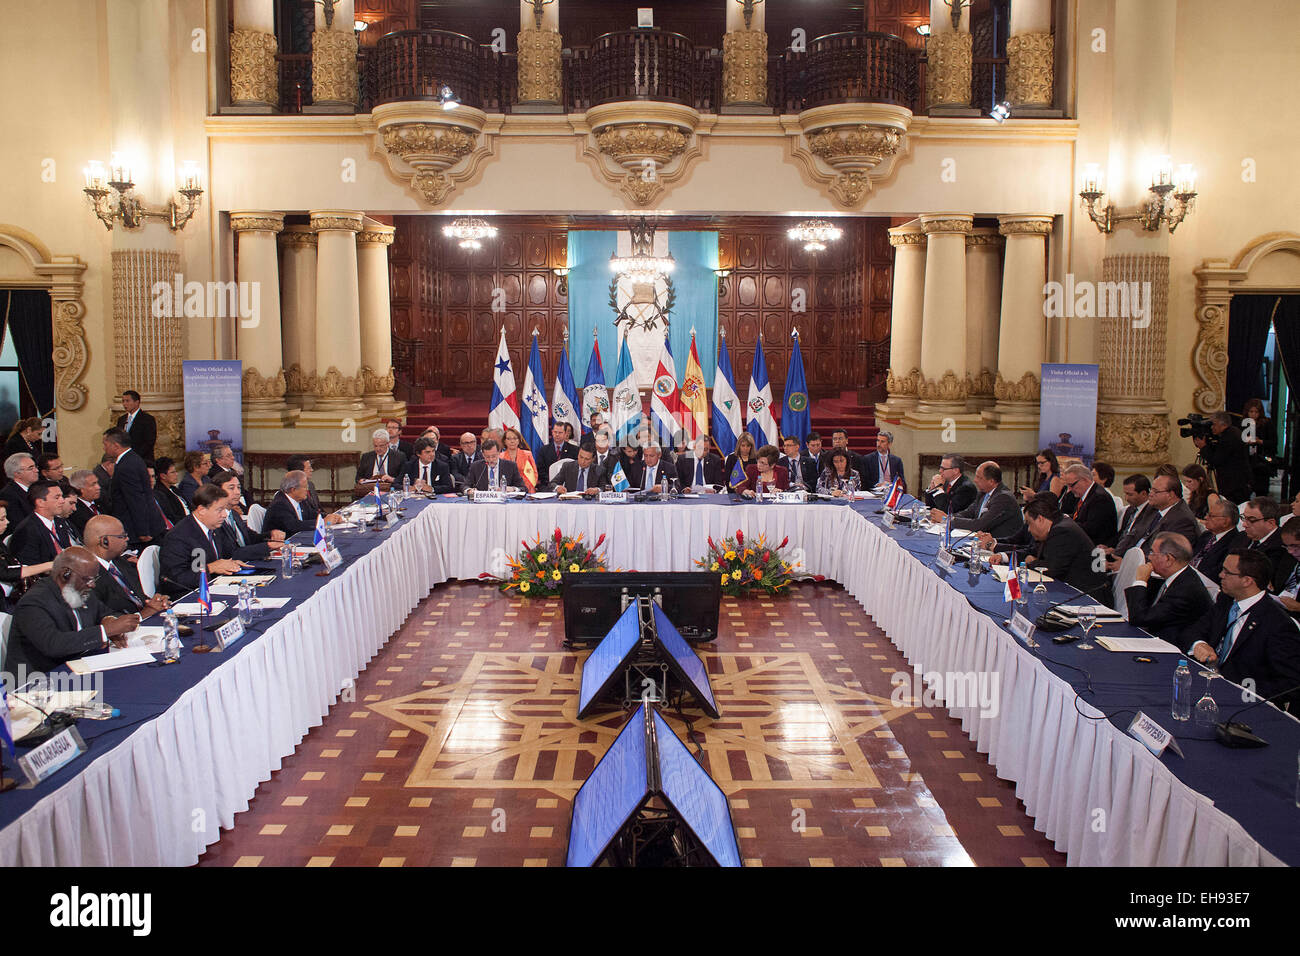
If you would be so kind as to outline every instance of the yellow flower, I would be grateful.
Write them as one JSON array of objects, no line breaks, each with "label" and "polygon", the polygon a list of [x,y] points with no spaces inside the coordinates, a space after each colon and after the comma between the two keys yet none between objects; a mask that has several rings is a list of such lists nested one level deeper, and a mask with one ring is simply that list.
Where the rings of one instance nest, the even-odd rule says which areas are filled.
[{"label": "yellow flower", "polygon": [[556,581],[561,580],[562,576],[561,572],[557,569],[552,572],[552,579]]},{"label": "yellow flower", "polygon": [[716,573],[719,569],[719,565],[717,562],[713,562],[710,569]]},{"label": "yellow flower", "polygon": [[579,564],[574,563],[569,566],[569,572],[574,573],[578,573],[580,570]]},{"label": "yellow flower", "polygon": [[746,548],[743,554],[744,559],[747,560],[753,555],[752,549]]},{"label": "yellow flower", "polygon": [[736,559],[736,552],[733,550],[728,550],[724,556],[726,560],[730,561]]},{"label": "yellow flower", "polygon": [[543,564],[547,563],[548,559],[548,555],[544,552],[540,552],[537,556],[537,560],[539,564]]},{"label": "yellow flower", "polygon": [[731,572],[731,578],[734,580],[739,580],[741,576],[741,571],[738,569]]},{"label": "yellow flower", "polygon": [[722,585],[726,585],[729,581],[729,575],[724,572],[721,576]]},{"label": "yellow flower", "polygon": [[526,581],[519,584],[520,591],[526,593],[530,588],[530,584]]}]

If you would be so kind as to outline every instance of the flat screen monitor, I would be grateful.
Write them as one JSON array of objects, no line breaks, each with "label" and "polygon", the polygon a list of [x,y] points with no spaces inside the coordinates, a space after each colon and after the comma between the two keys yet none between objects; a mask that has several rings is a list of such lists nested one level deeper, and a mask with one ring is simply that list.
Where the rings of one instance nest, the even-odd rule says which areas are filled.
[{"label": "flat screen monitor", "polygon": [[680,677],[684,677],[707,710],[717,714],[717,705],[711,690],[711,686],[704,663],[694,651],[681,637],[678,630],[670,620],[666,612],[656,604],[651,605],[656,627],[656,637],[680,670]]},{"label": "flat screen monitor", "polygon": [[591,703],[616,682],[622,680],[623,672],[630,656],[635,652],[641,636],[639,616],[637,605],[632,603],[588,657],[583,665],[578,713],[583,715]]},{"label": "flat screen monitor", "polygon": [[660,792],[721,867],[741,867],[741,858],[726,796],[656,710],[653,715],[655,727]]},{"label": "flat screen monitor", "polygon": [[685,640],[695,643],[713,640],[717,638],[722,594],[719,576],[709,572],[646,572],[572,573],[565,572],[563,602],[566,643],[601,641],[623,613],[625,605],[637,596],[644,594],[654,597]]},{"label": "flat screen monitor", "polygon": [[647,797],[649,789],[645,723],[642,707],[635,712],[597,764],[574,798],[566,865],[585,867],[595,865],[614,839]]}]

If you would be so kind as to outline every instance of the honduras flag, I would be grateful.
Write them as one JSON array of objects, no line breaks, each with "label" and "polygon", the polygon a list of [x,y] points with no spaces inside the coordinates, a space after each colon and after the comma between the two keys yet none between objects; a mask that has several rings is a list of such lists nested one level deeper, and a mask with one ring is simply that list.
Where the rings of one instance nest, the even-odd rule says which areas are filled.
[{"label": "honduras flag", "polygon": [[204,614],[211,613],[212,602],[210,597],[206,567],[202,567],[199,572],[200,578],[197,603],[203,608]]},{"label": "honduras flag", "polygon": [[772,397],[760,335],[756,348],[749,386],[749,399],[747,405],[747,429],[758,447],[778,444],[778,436],[776,424],[771,411]]},{"label": "honduras flag", "polygon": [[630,488],[630,484],[622,468],[621,463],[616,462],[611,477],[612,486],[615,492],[625,492]]},{"label": "honduras flag", "polygon": [[721,331],[713,393],[712,430],[715,442],[723,456],[733,453],[742,428],[740,405],[735,389],[734,377],[725,338],[725,332]]},{"label": "honduras flag", "polygon": [[583,433],[591,432],[589,423],[593,414],[600,413],[608,423],[610,416],[610,401],[609,392],[606,386],[600,354],[598,338],[593,335],[593,348],[587,367],[583,393],[582,411],[581,415]]},{"label": "honduras flag", "polygon": [[802,449],[807,435],[811,430],[809,404],[804,370],[802,360],[798,332],[794,329],[792,351],[785,383],[781,429],[785,436],[797,438]]},{"label": "honduras flag", "polygon": [[551,415],[554,422],[566,422],[572,427],[575,440],[582,435],[579,403],[567,349],[563,348],[561,356],[551,404]]},{"label": "honduras flag", "polygon": [[514,377],[506,341],[504,325],[501,330],[498,353],[494,367],[493,388],[489,406],[488,425],[493,428],[519,427],[519,406]]},{"label": "honduras flag", "polygon": [[549,430],[549,407],[542,391],[544,384],[538,344],[538,331],[534,328],[528,365],[521,398],[520,411],[520,431],[525,442],[536,458],[547,443]]},{"label": "honduras flag", "polygon": [[642,425],[643,413],[635,372],[629,351],[624,343],[620,343],[612,405],[612,425],[614,432],[614,446],[622,446],[627,438],[634,438]]}]

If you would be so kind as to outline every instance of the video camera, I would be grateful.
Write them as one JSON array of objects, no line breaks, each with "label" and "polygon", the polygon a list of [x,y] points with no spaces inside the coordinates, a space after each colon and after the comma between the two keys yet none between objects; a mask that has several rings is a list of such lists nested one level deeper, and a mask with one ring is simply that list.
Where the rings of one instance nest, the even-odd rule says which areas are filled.
[{"label": "video camera", "polygon": [[1208,441],[1215,437],[1211,429],[1211,422],[1209,418],[1197,413],[1191,413],[1185,418],[1179,419],[1177,423],[1180,427],[1179,432],[1180,436],[1186,438],[1200,438]]}]

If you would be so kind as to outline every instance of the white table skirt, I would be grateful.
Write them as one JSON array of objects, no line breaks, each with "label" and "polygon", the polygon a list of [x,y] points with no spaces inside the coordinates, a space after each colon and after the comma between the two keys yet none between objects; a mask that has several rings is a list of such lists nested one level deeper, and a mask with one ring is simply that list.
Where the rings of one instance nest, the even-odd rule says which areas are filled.
[{"label": "white table skirt", "polygon": [[451,578],[474,579],[539,534],[585,532],[588,543],[605,534],[609,567],[643,570],[692,570],[708,544],[737,531],[802,548],[808,571],[843,583],[919,672],[996,672],[1001,676],[998,715],[981,717],[977,707],[949,709],[1003,778],[1011,779],[1037,825],[1075,865],[1241,865],[1278,863],[1236,823],[1182,783],[1136,742],[1105,720],[1089,720],[1075,712],[1071,685],[1046,670],[1001,629],[872,524],[845,508],[770,505],[734,507],[552,503],[521,505],[441,503],[424,509],[375,550],[362,557],[225,665],[216,669],[159,717],[136,728],[128,739],[0,832],[0,865],[191,865],[247,807],[254,792],[324,717],[347,682],[354,679],[435,585]]}]

